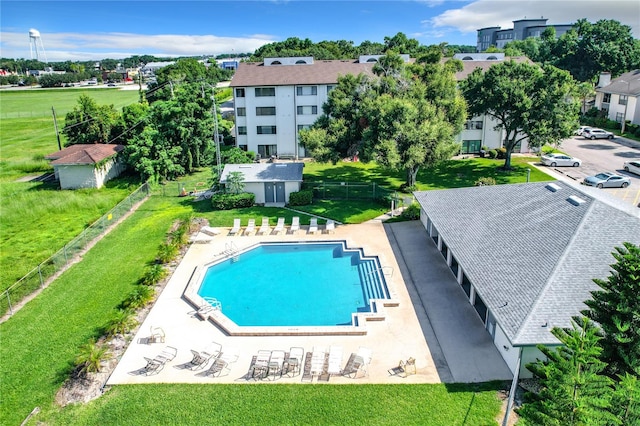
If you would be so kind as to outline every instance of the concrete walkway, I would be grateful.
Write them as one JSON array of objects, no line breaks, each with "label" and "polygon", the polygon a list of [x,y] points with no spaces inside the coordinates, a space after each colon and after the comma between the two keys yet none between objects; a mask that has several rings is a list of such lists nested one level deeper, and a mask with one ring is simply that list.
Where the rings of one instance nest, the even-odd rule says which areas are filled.
[{"label": "concrete walkway", "polygon": [[468,301],[466,295],[455,279],[444,259],[427,233],[420,221],[409,221],[384,225],[388,238],[401,272],[440,378],[444,382],[481,382],[495,380],[511,380],[512,374],[494,344],[475,310]]}]

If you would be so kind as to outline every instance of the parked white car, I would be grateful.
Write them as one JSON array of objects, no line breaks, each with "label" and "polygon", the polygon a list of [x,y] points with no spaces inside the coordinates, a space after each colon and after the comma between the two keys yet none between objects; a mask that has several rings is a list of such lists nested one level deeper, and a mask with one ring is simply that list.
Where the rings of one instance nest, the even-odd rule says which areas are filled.
[{"label": "parked white car", "polygon": [[549,153],[541,156],[541,163],[544,165],[553,167],[560,166],[566,166],[577,167],[581,165],[581,160],[577,158],[569,156],[565,154],[557,153]]},{"label": "parked white car", "polygon": [[602,129],[596,128],[588,128],[583,131],[582,136],[587,139],[595,140],[596,139],[614,139],[614,133]]},{"label": "parked white car", "polygon": [[592,128],[589,126],[580,126],[575,132],[576,135],[579,136],[583,136],[583,132],[587,129],[588,129]]},{"label": "parked white car", "polygon": [[630,161],[624,163],[623,167],[625,171],[636,174],[636,175],[640,175],[640,161]]}]

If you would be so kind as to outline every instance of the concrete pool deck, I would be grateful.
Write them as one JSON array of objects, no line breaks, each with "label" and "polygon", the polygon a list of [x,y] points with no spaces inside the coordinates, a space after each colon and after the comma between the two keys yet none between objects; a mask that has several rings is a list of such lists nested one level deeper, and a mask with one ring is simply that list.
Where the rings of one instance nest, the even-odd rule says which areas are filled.
[{"label": "concrete pool deck", "polygon": [[[333,375],[328,383],[366,383],[393,384],[485,381],[511,378],[510,374],[479,320],[473,318],[467,310],[450,309],[444,298],[451,296],[451,290],[429,302],[424,300],[433,289],[428,288],[430,280],[441,287],[446,279],[446,265],[436,249],[428,251],[429,239],[419,223],[385,225],[378,220],[356,225],[341,225],[331,234],[306,234],[306,226],[295,235],[228,236],[225,228],[220,235],[205,238],[211,241],[191,245],[128,347],[106,385],[149,383],[255,383],[244,379],[253,358],[260,350],[288,350],[292,347],[301,347],[308,353],[315,347],[341,346],[343,350],[341,366],[346,364],[350,354],[362,347],[370,348],[373,354],[367,376],[356,379]],[[195,308],[183,298],[183,292],[195,268],[216,258],[232,240],[239,250],[263,241],[309,241],[344,240],[349,248],[362,248],[365,255],[377,256],[382,267],[391,267],[393,274],[385,277],[392,297],[399,306],[385,308],[385,321],[366,321],[366,335],[240,336],[229,336],[211,322],[194,315]],[[202,350],[211,342],[221,343],[223,352],[237,351],[239,357],[227,375],[214,378],[181,367],[192,359],[191,350]],[[157,374],[146,376],[139,373],[146,363],[144,358],[154,358],[166,346],[177,347],[178,355]],[[388,370],[411,357],[415,359],[417,374],[403,378],[389,374]],[[161,327],[166,334],[165,343],[146,343],[152,327]],[[452,330],[457,335],[447,338],[448,330],[444,318],[462,319]],[[283,377],[270,383],[303,383],[300,376]],[[437,261],[443,264],[433,268],[426,266]],[[469,328],[468,321],[475,322],[475,327]],[[449,290],[456,285],[447,282]],[[427,303],[443,305],[430,307]],[[455,281],[449,272],[449,281]],[[435,310],[427,315],[426,309]]]}]

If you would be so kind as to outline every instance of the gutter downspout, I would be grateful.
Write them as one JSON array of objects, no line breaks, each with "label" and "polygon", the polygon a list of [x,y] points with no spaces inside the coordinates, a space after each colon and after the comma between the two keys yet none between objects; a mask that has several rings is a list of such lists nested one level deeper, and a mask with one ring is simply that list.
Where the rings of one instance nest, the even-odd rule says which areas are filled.
[{"label": "gutter downspout", "polygon": [[505,416],[502,423],[502,426],[507,426],[509,417],[513,404],[515,396],[521,365],[522,355],[522,347],[520,347],[519,350],[516,370],[514,374],[510,390],[509,397],[506,409]]}]

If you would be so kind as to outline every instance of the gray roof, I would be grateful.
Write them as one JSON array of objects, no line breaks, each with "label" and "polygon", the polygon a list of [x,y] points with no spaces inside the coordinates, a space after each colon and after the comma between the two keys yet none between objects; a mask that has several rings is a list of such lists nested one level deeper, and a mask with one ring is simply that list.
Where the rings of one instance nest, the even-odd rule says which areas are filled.
[{"label": "gray roof", "polygon": [[229,164],[225,165],[220,182],[225,183],[230,172],[241,172],[244,176],[244,183],[287,181],[300,182],[303,180],[303,171],[304,163],[255,163],[253,164]]},{"label": "gray roof", "polygon": [[[559,342],[549,332],[553,326],[568,327],[572,316],[577,315],[585,308],[584,301],[590,297],[590,291],[598,289],[592,279],[597,278],[606,279],[615,260],[611,253],[625,241],[640,245],[640,219],[592,197],[562,182],[553,182],[560,189],[555,192],[549,189],[547,182],[416,192],[415,196],[491,312],[513,345],[554,344]],[[570,196],[580,197],[584,202],[578,206],[568,200]]]},{"label": "gray roof", "polygon": [[606,93],[628,95],[636,97],[640,96],[640,71],[639,69],[622,74],[617,78],[612,80],[611,83],[601,88],[597,88],[596,91]]}]

